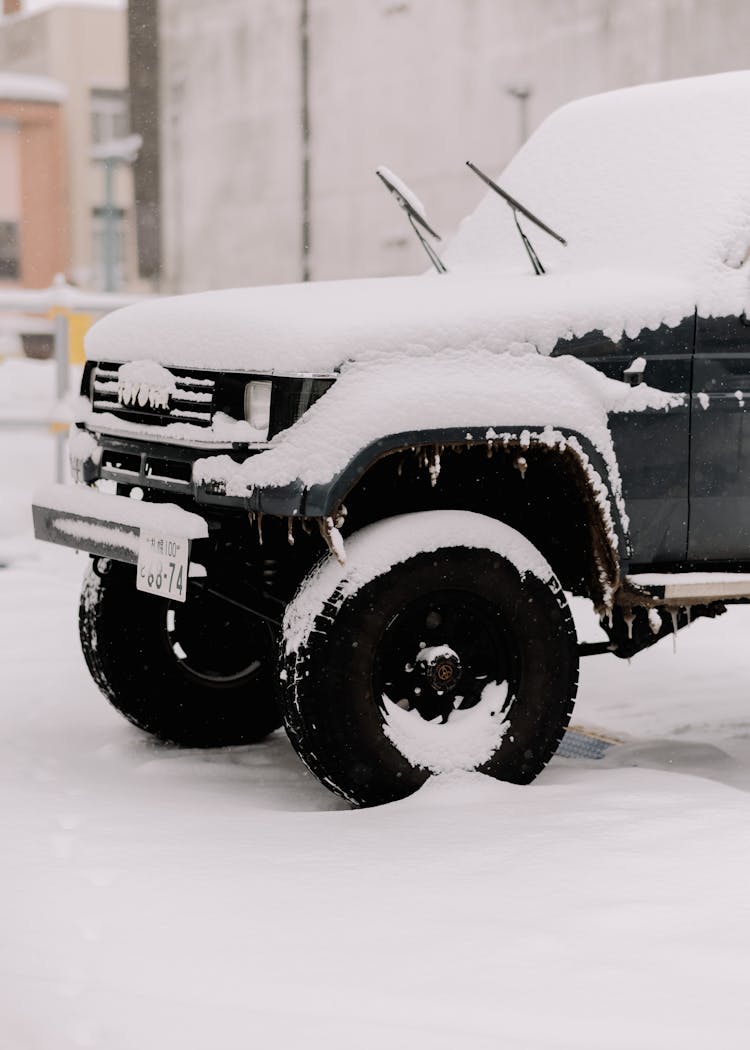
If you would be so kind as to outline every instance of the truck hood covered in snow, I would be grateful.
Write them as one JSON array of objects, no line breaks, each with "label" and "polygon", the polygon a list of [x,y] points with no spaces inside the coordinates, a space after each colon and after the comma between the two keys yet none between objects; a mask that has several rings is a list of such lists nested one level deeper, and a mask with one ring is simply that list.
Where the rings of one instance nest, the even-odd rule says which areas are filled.
[{"label": "truck hood covered in snow", "polygon": [[549,353],[558,340],[599,328],[615,337],[625,330],[634,336],[643,326],[658,327],[664,320],[674,325],[695,308],[695,293],[688,283],[653,275],[598,273],[528,277],[466,276],[457,274],[328,282],[209,292],[144,302],[107,316],[91,330],[86,343],[88,356],[95,360],[151,359],[165,365],[228,370],[240,369],[275,372],[330,371],[348,360],[364,360],[395,352],[430,353],[465,347],[497,351],[522,342]]},{"label": "truck hood covered in snow", "polygon": [[123,309],[97,323],[87,339],[87,352],[92,359],[119,361],[146,357],[167,365],[267,371],[328,371],[345,361],[397,351],[433,353],[461,346],[503,351],[512,343],[530,343],[546,353],[559,341],[597,328],[614,337],[677,322],[698,307],[705,315],[740,313],[747,303],[750,244],[750,71],[628,89],[584,99],[562,108],[546,120],[499,178],[502,186],[569,240],[567,249],[522,219],[549,273],[545,277],[533,277],[509,208],[491,191],[462,226],[444,254],[450,274],[211,292],[147,302]]}]

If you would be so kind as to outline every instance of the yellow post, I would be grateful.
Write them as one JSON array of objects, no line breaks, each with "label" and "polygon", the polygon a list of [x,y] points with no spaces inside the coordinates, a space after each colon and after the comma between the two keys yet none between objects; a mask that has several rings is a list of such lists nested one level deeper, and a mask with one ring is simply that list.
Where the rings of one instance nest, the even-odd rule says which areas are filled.
[{"label": "yellow post", "polygon": [[68,343],[69,363],[76,365],[81,365],[85,363],[84,338],[93,321],[93,317],[89,314],[74,312],[68,309],[56,307],[49,311],[50,318],[63,314],[68,320]]},{"label": "yellow post", "polygon": [[85,360],[84,343],[84,338],[93,321],[92,315],[80,313],[69,313],[69,326],[68,330],[69,350],[69,359],[71,364],[84,364]]}]

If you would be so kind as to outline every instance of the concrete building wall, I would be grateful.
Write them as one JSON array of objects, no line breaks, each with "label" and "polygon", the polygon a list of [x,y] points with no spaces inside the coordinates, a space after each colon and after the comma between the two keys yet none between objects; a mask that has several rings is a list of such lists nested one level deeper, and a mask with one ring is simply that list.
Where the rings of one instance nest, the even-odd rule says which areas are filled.
[{"label": "concrete building wall", "polygon": [[[463,164],[468,158],[492,172],[500,171],[525,135],[558,105],[582,95],[643,82],[750,66],[750,5],[744,0],[456,0],[213,0],[160,0],[165,288],[176,290],[299,279],[303,271],[303,148],[301,120],[305,83],[302,66],[301,15],[308,9],[310,148],[310,273],[316,278],[417,271],[428,265],[399,211],[372,173],[378,164],[387,164],[414,188],[438,229],[448,234],[481,197],[483,189]],[[699,144],[686,143],[686,163]]]},{"label": "concrete building wall", "polygon": [[297,4],[272,0],[221,0],[209,6],[202,0],[167,0],[161,6],[162,70],[162,218],[164,226],[165,284],[171,288],[215,287],[228,283],[274,282],[299,275],[301,156]]},{"label": "concrete building wall", "polygon": [[[95,89],[127,90],[126,11],[87,4],[66,4],[27,15],[22,14],[7,18],[0,23],[0,69],[9,72],[49,76],[63,83],[68,91],[64,111],[64,131],[67,149],[67,207],[69,238],[68,264],[65,268],[67,275],[83,285],[93,281],[92,255],[94,235],[92,225],[93,211],[104,203],[104,176],[101,164],[91,162],[91,92]],[[116,205],[126,213],[127,283],[132,285],[137,269],[134,223],[133,198],[132,173],[123,168],[118,173],[116,183]]]}]

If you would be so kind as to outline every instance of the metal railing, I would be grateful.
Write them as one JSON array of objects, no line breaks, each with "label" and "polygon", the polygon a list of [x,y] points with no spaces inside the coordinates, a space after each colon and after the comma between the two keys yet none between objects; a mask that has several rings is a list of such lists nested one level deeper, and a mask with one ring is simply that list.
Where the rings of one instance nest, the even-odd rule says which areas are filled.
[{"label": "metal railing", "polygon": [[12,289],[0,290],[0,319],[3,312],[53,317],[53,355],[55,363],[55,405],[52,413],[44,417],[8,417],[0,414],[0,427],[20,429],[45,429],[53,435],[55,442],[55,479],[59,482],[64,480],[66,443],[70,422],[65,402],[70,392],[71,380],[71,368],[69,338],[69,322],[72,315],[81,314],[101,316],[107,313],[145,298],[144,296],[84,291],[67,284],[62,276],[57,276],[49,288],[37,290]]}]

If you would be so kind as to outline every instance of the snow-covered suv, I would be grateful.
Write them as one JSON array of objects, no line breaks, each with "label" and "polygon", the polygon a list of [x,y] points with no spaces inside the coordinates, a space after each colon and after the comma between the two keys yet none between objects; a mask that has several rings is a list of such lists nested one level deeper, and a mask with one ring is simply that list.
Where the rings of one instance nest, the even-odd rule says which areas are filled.
[{"label": "snow-covered suv", "polygon": [[[521,784],[535,777],[554,753],[572,713],[581,650],[629,656],[698,615],[721,612],[725,601],[750,597],[750,395],[749,258],[750,246],[750,74],[745,72],[621,91],[572,103],[545,121],[440,255],[427,241],[436,272],[418,276],[213,292],[144,302],[104,318],[89,335],[80,420],[69,445],[76,485],[43,491],[34,501],[37,536],[92,553],[79,613],[87,665],[105,695],[131,722],[164,740],[192,747],[258,741],[283,722],[299,755],[324,784],[359,805],[387,801],[413,792],[432,772],[472,768]],[[579,646],[565,592],[591,598],[610,640],[600,646]],[[419,203],[385,168],[380,172],[424,240],[430,233]]]}]

